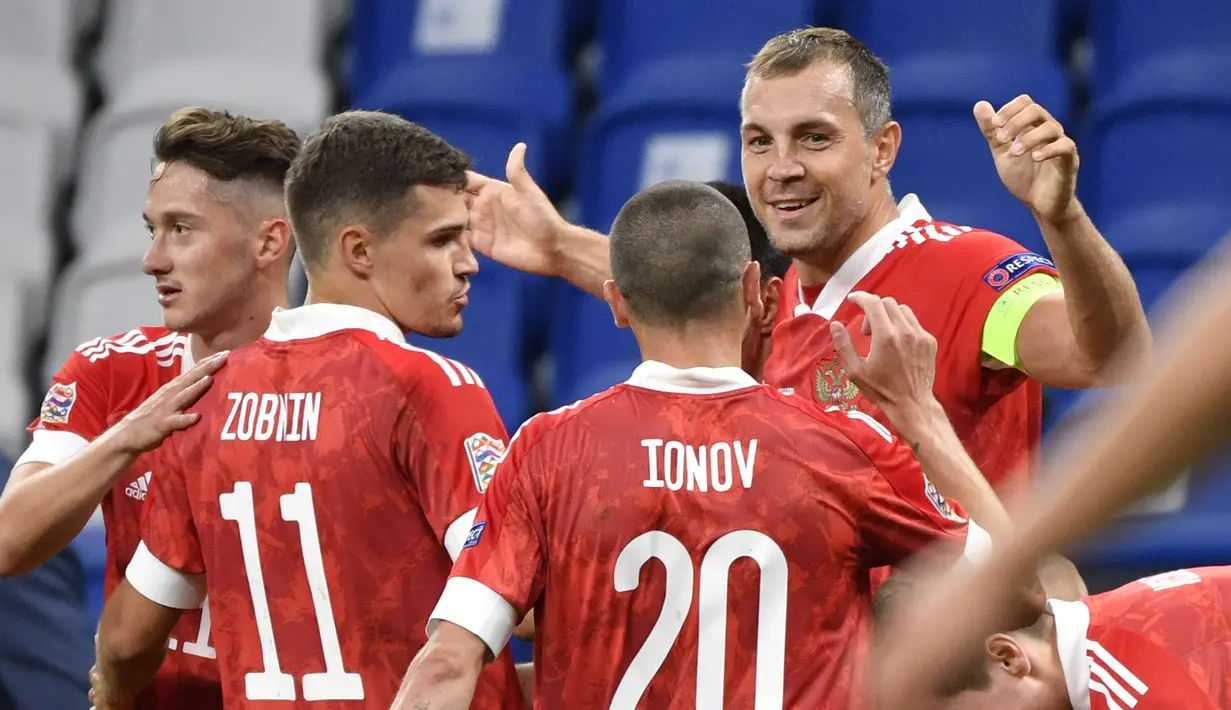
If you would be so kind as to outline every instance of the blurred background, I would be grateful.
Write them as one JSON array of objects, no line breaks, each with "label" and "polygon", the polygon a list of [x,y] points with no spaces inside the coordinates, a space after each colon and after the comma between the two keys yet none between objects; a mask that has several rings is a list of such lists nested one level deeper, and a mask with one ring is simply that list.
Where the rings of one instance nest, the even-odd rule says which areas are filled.
[{"label": "blurred background", "polygon": [[[903,125],[903,146],[890,180],[898,198],[914,191],[938,219],[1000,231],[1045,254],[1042,238],[1026,209],[1002,187],[970,111],[980,98],[998,105],[1027,92],[1062,121],[1081,152],[1080,197],[1133,272],[1148,309],[1231,229],[1226,182],[1231,176],[1231,4],[1206,0],[662,0],[0,0],[0,341],[0,473],[27,445],[25,431],[51,375],[79,342],[161,322],[152,283],[139,266],[148,240],[141,221],[155,128],[177,107],[202,105],[285,121],[305,135],[329,113],[351,107],[393,111],[435,130],[470,153],[480,171],[502,176],[509,148],[525,140],[530,171],[572,220],[605,231],[624,200],[641,187],[669,178],[740,180],[737,102],[745,64],[769,36],[808,24],[845,27],[891,65],[895,116]],[[426,345],[473,366],[485,380],[511,432],[534,411],[566,404],[626,378],[639,359],[631,336],[614,328],[605,305],[560,282],[518,274],[482,259],[462,336]],[[1187,477],[1134,512],[1117,530],[1075,553],[1095,592],[1148,571],[1231,561],[1231,474]],[[76,541],[92,611],[101,605],[103,535],[94,525]],[[1047,393],[1048,434],[1061,431],[1086,401],[1072,392]],[[1231,469],[1218,458],[1208,468]]]}]

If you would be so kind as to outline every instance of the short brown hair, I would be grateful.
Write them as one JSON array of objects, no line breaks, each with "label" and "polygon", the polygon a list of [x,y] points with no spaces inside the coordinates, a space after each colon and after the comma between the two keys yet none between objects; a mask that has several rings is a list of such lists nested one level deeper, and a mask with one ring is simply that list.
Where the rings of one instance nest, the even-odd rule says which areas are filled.
[{"label": "short brown hair", "polygon": [[737,301],[744,268],[752,258],[747,230],[737,208],[714,188],[695,182],[676,180],[658,183],[638,193],[628,200],[617,216],[610,231],[609,244],[613,279],[632,313],[647,323],[676,327],[715,316]]},{"label": "short brown hair", "polygon": [[369,111],[348,111],[331,117],[307,138],[298,159],[292,165],[285,186],[286,203],[304,264],[320,264],[335,231],[348,222],[362,223],[379,235],[387,234],[414,209],[409,192],[417,185],[465,187],[470,160],[467,155],[427,129],[392,114]]},{"label": "short brown hair", "polygon": [[819,61],[833,61],[848,67],[851,73],[853,102],[860,115],[865,135],[869,135],[892,119],[889,73],[887,65],[861,42],[845,31],[832,28],[804,27],[772,37],[758,52],[747,66],[747,78],[773,78],[796,75]]},{"label": "short brown hair", "polygon": [[253,179],[268,182],[280,190],[292,162],[301,150],[301,140],[287,125],[278,120],[261,120],[200,107],[187,107],[174,112],[157,131],[154,140],[154,154],[157,161],[166,163],[183,161],[219,180]]}]

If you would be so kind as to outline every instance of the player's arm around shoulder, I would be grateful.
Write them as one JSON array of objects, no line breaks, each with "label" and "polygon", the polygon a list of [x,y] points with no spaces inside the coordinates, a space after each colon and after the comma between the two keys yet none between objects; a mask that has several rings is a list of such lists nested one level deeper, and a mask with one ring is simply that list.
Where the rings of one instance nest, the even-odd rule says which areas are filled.
[{"label": "player's arm around shoulder", "polygon": [[196,422],[198,415],[184,412],[208,390],[214,373],[224,365],[226,352],[203,360],[190,371],[169,382],[114,426],[106,427],[111,414],[110,369],[116,357],[89,359],[81,348],[62,366],[45,398],[39,418],[32,427],[33,442],[18,461],[0,499],[0,576],[25,574],[62,550],[82,529],[105,494],[142,453],[156,448],[167,436]]}]

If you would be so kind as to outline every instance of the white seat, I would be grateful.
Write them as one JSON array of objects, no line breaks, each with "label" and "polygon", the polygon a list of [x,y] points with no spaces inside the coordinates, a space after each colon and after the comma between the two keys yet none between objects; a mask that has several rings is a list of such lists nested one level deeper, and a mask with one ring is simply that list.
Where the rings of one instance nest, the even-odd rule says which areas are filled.
[{"label": "white seat", "polygon": [[234,58],[165,61],[149,67],[134,75],[129,82],[115,92],[105,110],[110,116],[160,109],[169,113],[183,106],[198,105],[248,114],[255,118],[277,118],[303,134],[316,128],[329,112],[332,102],[332,91],[327,77],[321,69],[277,62],[252,62]]},{"label": "white seat", "polygon": [[263,61],[317,68],[322,66],[325,34],[327,30],[322,0],[120,0],[112,0],[104,38],[97,56],[96,67],[106,93],[111,94],[145,68],[155,66],[172,58],[183,60],[231,58],[257,64]]},{"label": "white seat", "polygon": [[72,167],[77,136],[84,105],[84,96],[79,80],[70,69],[57,65],[0,57],[0,122],[49,128],[54,132],[54,174],[59,178],[66,178]]},{"label": "white seat", "polygon": [[0,0],[0,54],[49,65],[71,66],[77,28],[77,0]]},{"label": "white seat", "polygon": [[23,308],[23,298],[20,285],[0,272],[0,450],[12,461],[21,453],[28,439],[24,427],[29,424],[30,411],[30,393],[24,385],[24,365],[32,340],[26,336],[29,318]]},{"label": "white seat", "polygon": [[28,336],[35,333],[45,314],[44,305],[48,289],[55,246],[50,224],[54,192],[52,132],[44,128],[25,126],[11,126],[0,123],[0,243],[0,253],[4,254],[2,278],[16,289],[15,296],[29,315],[29,326],[23,333]]},{"label": "white seat", "polygon": [[103,263],[75,262],[66,270],[56,288],[56,300],[43,370],[44,381],[49,381],[59,367],[78,345],[89,339],[114,335],[140,326],[157,325],[162,322],[161,309],[157,302],[153,279],[142,274],[139,259]]},{"label": "white seat", "polygon": [[149,244],[141,217],[152,170],[154,136],[167,114],[160,112],[95,122],[88,128],[84,140],[77,198],[72,217],[72,240],[78,251],[78,258],[93,261],[127,257],[139,258]]}]

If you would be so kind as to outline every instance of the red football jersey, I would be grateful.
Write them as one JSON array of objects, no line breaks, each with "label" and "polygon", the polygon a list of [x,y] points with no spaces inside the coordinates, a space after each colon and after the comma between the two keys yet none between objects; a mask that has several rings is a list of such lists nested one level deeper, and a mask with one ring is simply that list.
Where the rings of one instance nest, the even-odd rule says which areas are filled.
[{"label": "red football jersey", "polygon": [[1182,570],[1148,577],[1081,602],[1048,602],[1055,616],[1057,647],[1074,710],[1115,710],[1122,707],[1137,710],[1219,710],[1231,707],[1231,566]]},{"label": "red football jersey", "polygon": [[921,325],[940,342],[934,392],[976,464],[1003,496],[1013,497],[1023,492],[1028,482],[1022,475],[1041,439],[1042,392],[1039,383],[1014,368],[989,369],[982,353],[983,328],[993,304],[1022,278],[1037,272],[1056,273],[1052,262],[995,233],[933,221],[913,195],[902,200],[900,217],[882,229],[848,259],[809,305],[793,266],[786,275],[764,379],[770,385],[814,400],[827,407],[856,408],[870,413],[888,426],[888,421],[848,380],[826,324],[834,318],[848,325],[866,354],[867,340],[861,337],[862,310],[846,298],[853,291],[864,291],[911,306]]},{"label": "red football jersey", "polygon": [[[228,708],[370,708],[390,705],[412,658],[426,640],[426,618],[443,589],[456,551],[460,550],[495,463],[504,450],[506,433],[482,380],[466,366],[408,345],[396,324],[370,311],[346,305],[320,304],[275,313],[264,338],[232,353],[196,410],[202,420],[167,441],[146,507],[143,544],[127,573],[130,583],[153,600],[174,608],[191,599],[203,573],[215,625],[228,631],[217,640],[224,698]],[[520,708],[523,703],[510,655],[486,671],[475,709]]]},{"label": "red football jersey", "polygon": [[502,648],[516,619],[535,608],[535,704],[545,708],[735,707],[843,707],[863,671],[870,609],[867,569],[900,561],[938,539],[965,540],[968,526],[929,485],[910,450],[863,413],[827,412],[758,384],[739,368],[676,370],[656,361],[640,365],[629,381],[571,407],[535,417],[520,429],[499,467],[433,618],[457,623],[480,636],[495,653]]},{"label": "red football jersey", "polygon": [[[98,338],[80,345],[55,375],[37,418],[29,427],[34,439],[17,463],[38,462],[55,464],[72,457],[192,364],[187,336],[159,327],[145,327],[110,338]],[[207,604],[202,609],[186,612],[169,641],[170,651],[152,686],[137,699],[136,710],[157,710],[171,707],[189,710],[210,710],[223,707]],[[141,539],[141,513],[152,471],[157,469],[157,451],[140,456],[101,501],[107,548],[104,595],[108,597],[122,579]]]}]

